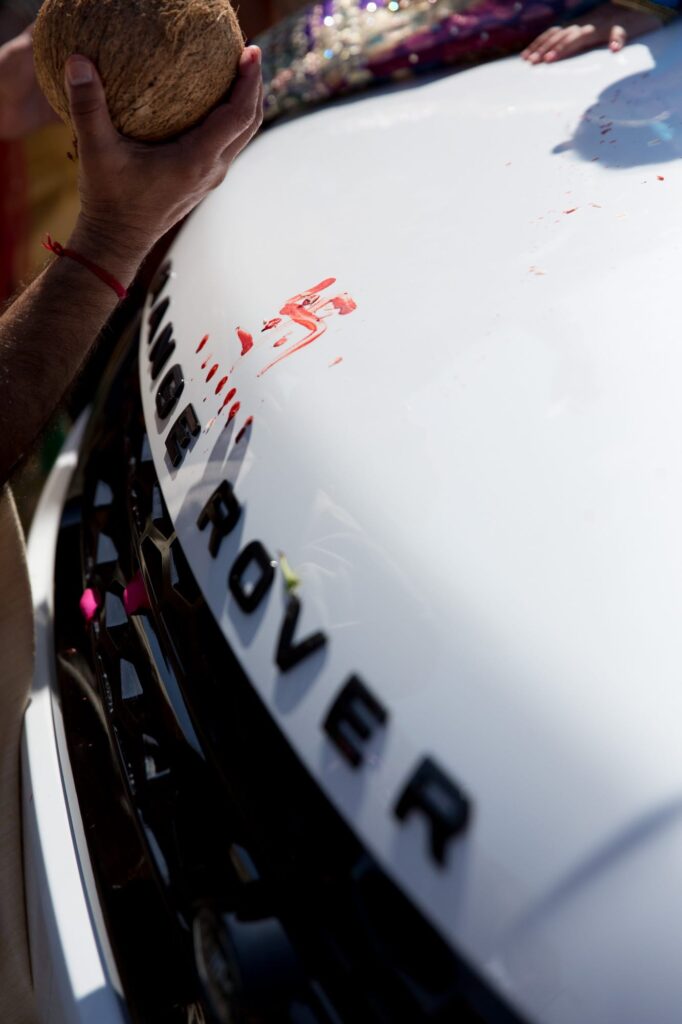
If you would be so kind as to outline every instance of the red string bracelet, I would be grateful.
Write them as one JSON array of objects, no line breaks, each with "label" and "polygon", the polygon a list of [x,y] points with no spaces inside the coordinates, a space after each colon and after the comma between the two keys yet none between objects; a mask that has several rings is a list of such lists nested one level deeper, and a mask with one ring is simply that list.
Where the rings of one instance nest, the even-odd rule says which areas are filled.
[{"label": "red string bracelet", "polygon": [[42,244],[45,249],[53,253],[58,257],[67,257],[82,265],[107,285],[113,289],[119,299],[127,298],[127,290],[115,277],[99,266],[74,250],[63,247],[59,242],[53,241],[48,233]]}]

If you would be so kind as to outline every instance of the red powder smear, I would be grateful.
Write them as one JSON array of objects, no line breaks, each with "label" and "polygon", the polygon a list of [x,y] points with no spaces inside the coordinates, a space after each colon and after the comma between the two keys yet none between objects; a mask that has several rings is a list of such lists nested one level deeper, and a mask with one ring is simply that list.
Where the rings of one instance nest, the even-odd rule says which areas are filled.
[{"label": "red powder smear", "polygon": [[579,208],[575,207],[577,208],[572,208],[564,210],[562,214],[571,214],[577,210]]},{"label": "red powder smear", "polygon": [[662,181],[666,180],[665,179],[664,176],[660,175],[657,175],[657,180]]},{"label": "red powder smear", "polygon": [[229,378],[228,376],[223,376],[216,387],[215,392],[216,395],[219,394],[222,389],[227,382]]},{"label": "red powder smear", "polygon": [[141,610],[151,607],[141,572],[139,570],[125,588],[123,592],[123,603],[126,613],[130,615],[135,614]]},{"label": "red powder smear", "polygon": [[352,312],[357,308],[357,304],[355,302],[347,293],[344,293],[330,300],[333,307],[338,311],[340,315],[347,315]]},{"label": "red powder smear", "polygon": [[101,605],[101,598],[98,592],[90,587],[84,590],[79,602],[80,611],[86,623],[88,623],[92,621]]},{"label": "red powder smear", "polygon": [[273,347],[277,348],[282,346],[282,345],[286,343],[288,336],[289,335],[285,335],[274,343]]},{"label": "red powder smear", "polygon": [[204,370],[212,358],[213,358],[211,353],[210,356],[209,354],[201,365],[201,369]]},{"label": "red powder smear", "polygon": [[328,364],[330,368],[334,366],[338,365],[343,361],[343,357],[338,357]]},{"label": "red powder smear", "polygon": [[237,334],[241,343],[242,349],[241,355],[243,356],[247,354],[253,346],[253,339],[250,333],[240,328],[237,328]]},{"label": "red powder smear", "polygon": [[281,317],[276,317],[264,323],[262,328],[262,332],[269,330],[281,323]]},{"label": "red powder smear", "polygon": [[206,380],[207,384],[215,375],[219,368],[219,364],[214,364],[211,368],[207,375]]},{"label": "red powder smear", "polygon": [[232,387],[227,393],[219,410],[220,413],[224,407],[232,400],[236,393],[236,388]]},{"label": "red powder smear", "polygon": [[[248,428],[252,425],[253,421],[253,416],[249,416],[235,438],[235,444],[237,444],[241,441],[245,434]],[[228,420],[229,423],[229,417]]]},{"label": "red powder smear", "polygon": [[328,278],[311,288],[287,300],[280,310],[281,315],[288,317],[291,322],[306,329],[307,333],[303,339],[292,345],[278,357],[258,372],[257,377],[261,376],[283,359],[312,343],[326,331],[327,326],[323,317],[316,314],[329,306],[341,315],[347,315],[357,308],[355,301],[346,293],[329,298],[322,297],[320,293],[335,283],[336,278]]},{"label": "red powder smear", "polygon": [[227,420],[228,424],[234,417],[240,409],[240,402],[235,402],[229,411]]},{"label": "red powder smear", "polygon": [[203,349],[206,344],[208,340],[209,336],[207,333],[206,335],[204,335],[199,344],[196,350],[197,355],[202,349]]}]

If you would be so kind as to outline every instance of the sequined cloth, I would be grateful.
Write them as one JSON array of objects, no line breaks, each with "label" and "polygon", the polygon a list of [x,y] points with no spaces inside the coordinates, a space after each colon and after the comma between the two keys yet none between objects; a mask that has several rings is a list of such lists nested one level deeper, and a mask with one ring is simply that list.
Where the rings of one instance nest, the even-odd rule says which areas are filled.
[{"label": "sequined cloth", "polygon": [[450,64],[475,62],[518,51],[549,26],[577,17],[596,4],[594,0],[449,0],[328,0],[307,6],[264,33],[256,40],[262,48],[265,89],[265,118],[269,121],[281,114],[380,82],[405,77]]}]

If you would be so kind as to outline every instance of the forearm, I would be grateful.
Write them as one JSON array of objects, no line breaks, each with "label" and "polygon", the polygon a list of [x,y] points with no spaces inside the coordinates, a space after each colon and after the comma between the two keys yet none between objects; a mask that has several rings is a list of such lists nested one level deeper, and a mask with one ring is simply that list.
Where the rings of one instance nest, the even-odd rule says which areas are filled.
[{"label": "forearm", "polygon": [[[56,258],[11,306],[0,319],[0,383],[3,399],[0,405],[0,485],[7,480],[13,468],[35,441],[84,361],[98,334],[119,301],[113,289],[99,279],[89,270],[67,257]],[[131,283],[148,247],[140,239],[130,243],[103,237],[80,221],[67,246],[103,267],[125,287]]]},{"label": "forearm", "polygon": [[[259,49],[245,48],[240,60],[238,76],[227,100],[214,109],[201,124],[169,142],[147,145],[117,134],[109,116],[104,89],[94,64],[78,53],[67,58],[65,76],[71,118],[78,144],[81,211],[77,228],[66,246],[102,268],[126,288],[152,245],[183,218],[224,178],[228,169],[262,122],[262,86]],[[33,443],[81,366],[97,336],[118,301],[117,293],[88,269],[66,256],[58,257],[0,318],[0,433],[0,484],[5,482],[13,468]]]}]

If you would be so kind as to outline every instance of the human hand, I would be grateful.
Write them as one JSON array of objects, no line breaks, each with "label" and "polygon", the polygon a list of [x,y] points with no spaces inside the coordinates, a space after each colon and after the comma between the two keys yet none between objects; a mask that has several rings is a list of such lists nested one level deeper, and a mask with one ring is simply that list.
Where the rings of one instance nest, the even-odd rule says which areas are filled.
[{"label": "human hand", "polygon": [[33,59],[32,27],[25,31],[0,47],[0,139],[7,140],[20,138],[58,119],[40,89],[36,80]]},{"label": "human hand", "polygon": [[110,268],[115,271],[116,261],[142,260],[154,243],[198,204],[213,189],[222,182],[233,160],[257,132],[262,120],[262,84],[259,49],[253,46],[245,48],[228,102],[221,104],[199,125],[168,143],[143,143],[120,135],[111,124],[102,83],[92,62],[76,54],[66,64],[66,84],[79,156],[81,212],[70,245],[85,255],[107,249]]},{"label": "human hand", "polygon": [[522,58],[532,64],[549,63],[569,57],[599,45],[606,44],[613,53],[621,50],[628,40],[661,27],[662,22],[656,15],[643,11],[629,10],[610,3],[604,3],[569,26],[553,26],[536,38],[521,54]]}]

